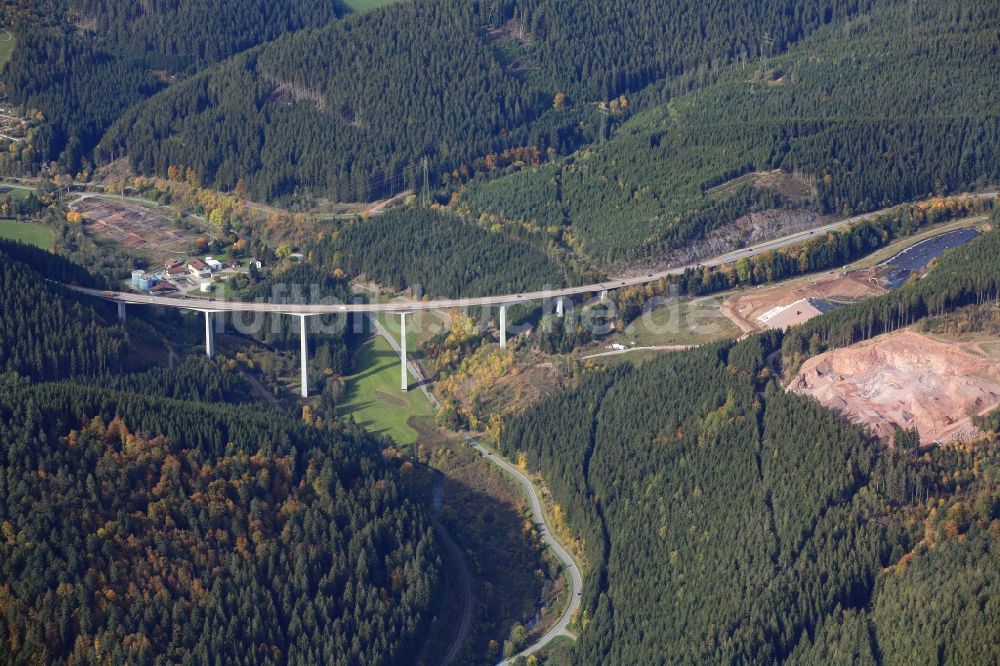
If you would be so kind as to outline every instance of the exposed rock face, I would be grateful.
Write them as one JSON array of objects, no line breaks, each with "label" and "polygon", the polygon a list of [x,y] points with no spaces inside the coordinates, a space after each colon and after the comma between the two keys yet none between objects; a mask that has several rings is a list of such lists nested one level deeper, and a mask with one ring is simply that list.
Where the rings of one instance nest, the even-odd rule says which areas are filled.
[{"label": "exposed rock face", "polygon": [[910,331],[903,331],[882,336],[851,347],[826,352],[805,362],[788,388],[800,394],[813,396],[825,406],[841,412],[853,422],[868,426],[879,437],[890,439],[897,427],[918,429],[922,444],[970,436],[970,415],[984,413],[1000,404],[1000,363],[981,357]]}]

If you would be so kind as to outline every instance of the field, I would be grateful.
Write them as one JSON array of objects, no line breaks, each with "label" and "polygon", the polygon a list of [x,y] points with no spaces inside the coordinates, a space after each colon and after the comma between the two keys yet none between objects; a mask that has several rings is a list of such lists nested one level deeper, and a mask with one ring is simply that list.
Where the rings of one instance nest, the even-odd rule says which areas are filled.
[{"label": "field", "polygon": [[0,30],[0,69],[7,63],[11,56],[16,42],[11,32],[7,30]]},{"label": "field", "polygon": [[383,337],[377,336],[363,347],[358,356],[358,372],[347,379],[347,391],[345,400],[340,407],[340,414],[353,416],[358,423],[370,431],[390,436],[399,443],[414,443],[419,434],[408,422],[410,417],[431,416],[433,412],[432,406],[420,390],[413,388],[405,394],[400,391],[400,359]]},{"label": "field", "polygon": [[[696,346],[712,341],[738,337],[741,331],[720,311],[721,298],[709,297],[669,301],[651,309],[627,325],[624,331],[615,333],[580,350],[578,357],[603,366],[611,366],[625,361],[637,363],[652,359],[660,354],[689,346]],[[625,350],[609,350],[611,344],[625,345]]]},{"label": "field", "polygon": [[[417,312],[406,316],[407,328],[406,342],[408,354],[414,354],[418,349],[418,343],[432,336],[440,327],[440,320],[430,312]],[[400,316],[391,314],[378,314],[379,320],[389,333],[398,340],[400,332]]]},{"label": "field", "polygon": [[350,8],[354,12],[359,13],[387,5],[402,1],[400,0],[344,0],[343,4]]},{"label": "field", "polygon": [[24,242],[49,251],[53,247],[54,241],[54,236],[50,230],[42,226],[29,223],[23,223],[10,220],[0,220],[0,237],[7,239]]},{"label": "field", "polygon": [[[10,184],[0,184],[0,194],[5,195],[9,195],[14,199],[20,200],[25,198],[31,193],[35,192],[34,188]],[[0,42],[0,46],[2,46],[2,42]]]}]

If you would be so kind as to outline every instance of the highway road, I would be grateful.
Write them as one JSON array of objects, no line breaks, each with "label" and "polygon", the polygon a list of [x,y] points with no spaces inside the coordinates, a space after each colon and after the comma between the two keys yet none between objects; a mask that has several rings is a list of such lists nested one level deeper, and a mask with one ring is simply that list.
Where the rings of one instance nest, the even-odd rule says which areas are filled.
[{"label": "highway road", "polygon": [[[296,304],[230,301],[187,297],[178,298],[154,296],[128,292],[112,292],[76,287],[70,288],[95,296],[129,304],[152,304],[176,308],[215,312],[232,311],[315,315],[320,314],[392,312],[407,312],[507,305],[536,301],[553,301],[563,298],[618,289],[657,281],[664,277],[681,274],[689,268],[722,265],[799,243],[828,232],[877,215],[882,211],[878,211],[833,222],[810,230],[806,230],[732,251],[700,262],[639,276],[617,278],[602,282],[570,287],[482,297],[404,302]],[[998,192],[967,195],[976,198],[997,198]]]}]

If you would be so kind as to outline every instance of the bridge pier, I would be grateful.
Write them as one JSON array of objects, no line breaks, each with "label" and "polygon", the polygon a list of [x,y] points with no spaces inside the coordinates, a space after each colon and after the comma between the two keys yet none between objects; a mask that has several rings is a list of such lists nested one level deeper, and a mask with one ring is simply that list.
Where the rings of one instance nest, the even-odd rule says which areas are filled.
[{"label": "bridge pier", "polygon": [[117,301],[117,312],[118,320],[122,323],[126,323],[126,312],[125,303],[121,301]]},{"label": "bridge pier", "polygon": [[300,341],[301,373],[300,377],[301,387],[301,396],[308,399],[308,344],[306,320],[306,315],[299,315],[300,321]]},{"label": "bridge pier", "polygon": [[208,358],[212,358],[214,355],[214,331],[212,327],[212,311],[204,311],[205,317],[206,345],[206,353]]},{"label": "bridge pier", "polygon": [[557,317],[564,317],[564,312],[563,297],[559,297],[556,301],[556,311]]},{"label": "bridge pier", "polygon": [[506,306],[502,304],[499,308],[499,322],[500,344],[501,349],[506,349]]},{"label": "bridge pier", "polygon": [[401,376],[401,391],[405,393],[408,389],[406,334],[405,313],[400,313],[400,328],[401,332],[400,336]]},{"label": "bridge pier", "polygon": [[607,290],[601,290],[599,295],[599,299],[601,303],[605,303],[606,302],[608,293]]}]

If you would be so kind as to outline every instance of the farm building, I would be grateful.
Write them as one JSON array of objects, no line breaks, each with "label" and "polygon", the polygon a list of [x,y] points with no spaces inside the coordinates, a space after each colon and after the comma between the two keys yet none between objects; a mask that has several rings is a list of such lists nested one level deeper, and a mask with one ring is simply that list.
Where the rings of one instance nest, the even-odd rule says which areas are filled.
[{"label": "farm building", "polygon": [[150,293],[154,295],[160,295],[177,291],[177,287],[172,283],[168,281],[163,281],[158,283],[150,289]]},{"label": "farm building", "polygon": [[203,262],[197,258],[191,258],[187,264],[188,272],[189,272],[196,277],[203,278],[207,278],[211,276],[211,269]]},{"label": "farm building", "polygon": [[223,268],[223,264],[217,260],[212,257],[206,257],[205,262],[213,272],[221,270]]}]

